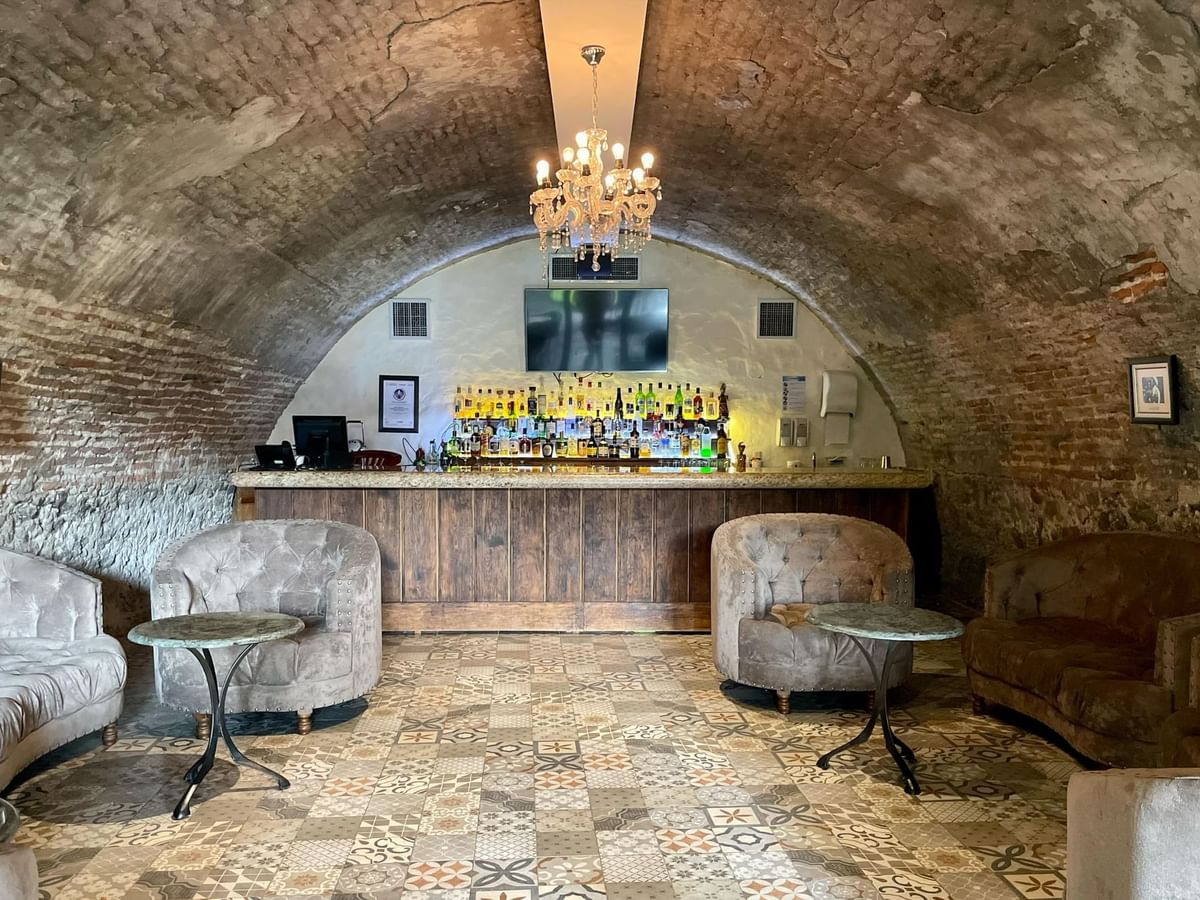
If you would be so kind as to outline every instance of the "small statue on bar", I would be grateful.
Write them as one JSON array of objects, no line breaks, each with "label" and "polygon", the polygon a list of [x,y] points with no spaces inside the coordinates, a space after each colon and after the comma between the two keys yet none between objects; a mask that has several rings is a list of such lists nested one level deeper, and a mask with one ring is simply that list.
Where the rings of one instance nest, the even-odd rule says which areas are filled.
[{"label": "small statue on bar", "polygon": [[719,406],[718,413],[718,417],[720,421],[728,421],[729,417],[729,411],[728,400],[726,392],[726,386],[723,382],[720,386],[720,391],[718,401]]},{"label": "small statue on bar", "polygon": [[738,453],[736,459],[736,472],[745,472],[747,468],[746,443],[742,442],[739,442],[738,447]]}]

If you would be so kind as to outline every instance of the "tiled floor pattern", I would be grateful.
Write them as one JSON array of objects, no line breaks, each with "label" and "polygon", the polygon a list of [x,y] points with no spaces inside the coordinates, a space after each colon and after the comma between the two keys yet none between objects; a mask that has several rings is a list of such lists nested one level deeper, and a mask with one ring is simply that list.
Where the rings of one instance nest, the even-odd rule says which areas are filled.
[{"label": "tiled floor pattern", "polygon": [[[953,646],[932,646],[918,653],[918,673],[893,713],[897,728],[918,754],[922,796],[906,796],[879,739],[838,758],[829,772],[814,767],[819,754],[859,731],[865,713],[825,702],[787,716],[722,693],[706,636],[449,635],[385,638],[385,673],[369,701],[318,713],[315,732],[299,738],[283,716],[236,716],[242,747],[293,780],[288,792],[221,756],[184,823],[170,819],[183,771],[199,752],[188,719],[153,702],[145,657],[137,657],[121,742],[105,752],[93,738],[60,754],[58,764],[9,791],[26,819],[19,839],[37,850],[44,896],[73,900],[132,898],[338,897],[413,900],[841,900],[1054,898],[1063,896],[1065,786],[1077,764],[1040,738],[990,718],[972,716]],[[738,689],[734,696],[757,700],[757,692]]]}]

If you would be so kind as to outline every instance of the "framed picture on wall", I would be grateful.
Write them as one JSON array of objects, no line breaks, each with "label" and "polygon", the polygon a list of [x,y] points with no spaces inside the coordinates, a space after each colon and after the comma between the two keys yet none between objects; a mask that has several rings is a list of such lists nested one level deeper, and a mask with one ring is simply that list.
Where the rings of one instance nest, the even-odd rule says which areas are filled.
[{"label": "framed picture on wall", "polygon": [[1131,422],[1144,424],[1177,424],[1179,415],[1176,362],[1174,355],[1130,359],[1128,360]]},{"label": "framed picture on wall", "polygon": [[379,413],[378,432],[417,433],[419,429],[419,376],[405,376],[381,375],[379,379]]}]

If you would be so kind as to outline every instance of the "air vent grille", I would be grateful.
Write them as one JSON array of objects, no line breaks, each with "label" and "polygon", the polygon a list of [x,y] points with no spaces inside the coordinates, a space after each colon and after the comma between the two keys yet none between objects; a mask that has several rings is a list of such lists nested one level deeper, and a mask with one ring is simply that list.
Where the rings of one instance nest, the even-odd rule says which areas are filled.
[{"label": "air vent grille", "polygon": [[758,338],[794,338],[795,318],[795,301],[760,301],[758,305],[758,313],[757,334]]},{"label": "air vent grille", "polygon": [[424,300],[402,300],[392,302],[391,311],[391,337],[396,338],[429,338],[428,301]]},{"label": "air vent grille", "polygon": [[550,275],[552,281],[637,281],[640,276],[640,259],[635,256],[622,256],[615,259],[605,253],[599,256],[599,269],[593,270],[593,255],[589,250],[581,260],[570,254],[551,256]]}]

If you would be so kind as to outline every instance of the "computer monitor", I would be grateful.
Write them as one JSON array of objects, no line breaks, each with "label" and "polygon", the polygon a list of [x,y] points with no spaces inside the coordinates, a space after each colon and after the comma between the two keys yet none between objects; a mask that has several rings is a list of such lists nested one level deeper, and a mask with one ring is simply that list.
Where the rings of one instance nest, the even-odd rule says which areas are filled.
[{"label": "computer monitor", "polygon": [[322,416],[294,415],[293,423],[296,451],[306,457],[305,466],[309,468],[334,469],[346,469],[351,467],[347,433],[347,419],[343,416]]}]

